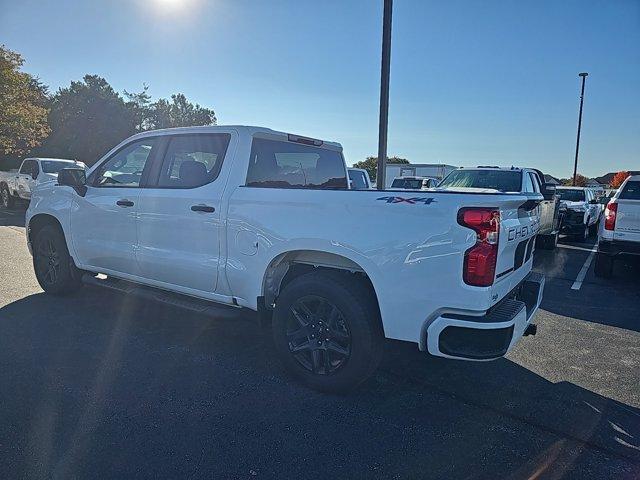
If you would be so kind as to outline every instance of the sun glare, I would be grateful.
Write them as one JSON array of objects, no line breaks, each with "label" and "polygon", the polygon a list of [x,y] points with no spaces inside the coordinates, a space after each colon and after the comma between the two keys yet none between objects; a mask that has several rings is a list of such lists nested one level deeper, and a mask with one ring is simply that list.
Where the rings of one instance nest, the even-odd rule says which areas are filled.
[{"label": "sun glare", "polygon": [[184,9],[188,7],[189,0],[154,0],[156,4],[160,7],[165,10],[172,10],[172,11]]}]

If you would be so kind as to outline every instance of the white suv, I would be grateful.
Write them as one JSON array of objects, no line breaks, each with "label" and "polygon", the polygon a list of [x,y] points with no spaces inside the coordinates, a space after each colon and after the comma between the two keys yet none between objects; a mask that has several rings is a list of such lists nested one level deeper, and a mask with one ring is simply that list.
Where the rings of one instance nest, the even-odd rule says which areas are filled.
[{"label": "white suv", "polygon": [[599,231],[598,251],[595,264],[595,275],[602,277],[610,277],[613,271],[614,259],[620,255],[640,255],[640,175],[634,175],[627,178],[606,206],[604,222]]}]

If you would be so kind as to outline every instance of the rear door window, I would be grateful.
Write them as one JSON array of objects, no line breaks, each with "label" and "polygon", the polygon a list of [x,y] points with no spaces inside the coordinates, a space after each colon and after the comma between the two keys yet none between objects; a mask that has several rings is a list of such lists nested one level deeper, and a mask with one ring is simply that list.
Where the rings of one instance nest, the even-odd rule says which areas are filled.
[{"label": "rear door window", "polygon": [[619,199],[632,200],[640,200],[640,181],[629,181],[625,186],[620,195]]},{"label": "rear door window", "polygon": [[348,185],[342,152],[325,148],[293,142],[257,138],[253,138],[246,184],[252,187],[325,189],[347,189]]},{"label": "rear door window", "polygon": [[169,144],[164,157],[158,182],[158,187],[175,188],[195,188],[214,181],[218,175],[231,138],[230,134],[198,134],[196,135],[182,135],[170,137]]}]

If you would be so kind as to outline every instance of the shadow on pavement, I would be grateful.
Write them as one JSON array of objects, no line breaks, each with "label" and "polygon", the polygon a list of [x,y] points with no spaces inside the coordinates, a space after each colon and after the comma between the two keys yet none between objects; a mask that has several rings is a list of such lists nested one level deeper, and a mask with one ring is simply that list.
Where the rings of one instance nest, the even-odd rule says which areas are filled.
[{"label": "shadow on pavement", "polygon": [[594,273],[594,258],[591,263],[579,291],[571,288],[589,257],[595,244],[566,243],[551,251],[536,250],[535,256],[534,269],[545,274],[547,280],[541,309],[563,316],[568,315],[572,318],[635,331],[640,331],[637,306],[640,302],[640,262],[637,258],[621,257],[616,261],[613,276],[607,279],[596,277]]},{"label": "shadow on pavement", "polygon": [[268,332],[246,319],[215,320],[87,287],[72,297],[54,298],[39,293],[0,308],[0,440],[0,477],[7,478],[213,478],[512,478],[636,478],[640,473],[640,411],[568,383],[555,384],[508,360],[479,365],[430,359],[407,343],[389,342],[383,365],[374,377],[349,396],[320,395],[288,380],[274,357]]},{"label": "shadow on pavement", "polygon": [[0,208],[0,226],[10,226],[25,227],[25,219],[26,207],[19,206],[15,208],[8,210]]}]

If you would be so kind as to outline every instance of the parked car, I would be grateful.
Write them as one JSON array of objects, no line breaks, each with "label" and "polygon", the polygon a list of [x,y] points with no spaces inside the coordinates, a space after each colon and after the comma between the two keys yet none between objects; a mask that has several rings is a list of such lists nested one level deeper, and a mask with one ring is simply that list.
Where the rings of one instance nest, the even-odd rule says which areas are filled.
[{"label": "parked car", "polygon": [[521,193],[525,194],[538,193],[542,195],[542,200],[536,204],[530,204],[527,208],[536,208],[540,219],[538,231],[537,244],[540,248],[553,250],[556,246],[563,220],[564,212],[557,197],[555,185],[545,183],[544,176],[541,171],[535,169],[511,167],[481,166],[472,168],[461,168],[452,172],[439,183],[437,190],[452,191],[460,191],[516,193]]},{"label": "parked car", "polygon": [[6,172],[0,172],[0,199],[4,208],[12,208],[18,199],[29,201],[31,197],[31,193],[34,187],[42,183],[55,181],[58,173],[62,168],[77,166],[78,167],[84,167],[83,163],[72,160],[51,158],[26,158],[21,164],[18,170]]},{"label": "parked car", "polygon": [[348,172],[350,188],[356,190],[368,190],[372,188],[370,178],[368,173],[366,169],[352,168],[348,168]]},{"label": "parked car", "polygon": [[394,190],[420,190],[428,188],[432,188],[436,186],[440,181],[436,178],[431,177],[413,176],[406,176],[404,177],[398,177],[394,178],[390,188]]},{"label": "parked car", "polygon": [[604,219],[599,229],[598,246],[595,263],[595,275],[602,277],[610,277],[613,272],[614,261],[620,256],[635,255],[640,255],[640,175],[629,176],[608,203],[605,210]]},{"label": "parked car", "polygon": [[[531,271],[533,245],[540,221],[536,209],[522,210],[522,204],[543,200],[537,191],[506,195],[501,193],[362,191],[349,191],[347,171],[340,144],[254,127],[209,126],[151,131],[132,136],[110,151],[87,172],[77,167],[60,171],[58,182],[37,186],[26,216],[27,237],[38,281],[47,294],[64,294],[77,290],[83,274],[87,281],[136,284],[127,292],[153,292],[153,298],[179,304],[204,301],[251,309],[271,317],[275,350],[289,372],[313,388],[328,391],[346,390],[364,379],[377,368],[384,337],[416,343],[420,349],[441,357],[470,360],[488,360],[504,356],[522,336],[536,332],[531,320],[542,298],[544,276]],[[117,172],[128,171],[130,162],[136,165],[136,174]],[[96,272],[108,276],[103,280],[95,279]]]},{"label": "parked car", "polygon": [[566,207],[566,212],[562,227],[562,233],[574,236],[577,241],[586,241],[588,237],[596,234],[602,211],[602,207],[601,202],[597,199],[593,190],[585,187],[559,186],[556,190],[560,198],[561,203]]}]

